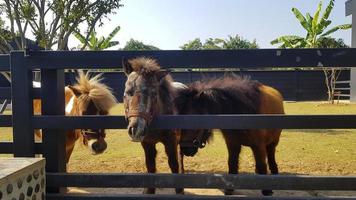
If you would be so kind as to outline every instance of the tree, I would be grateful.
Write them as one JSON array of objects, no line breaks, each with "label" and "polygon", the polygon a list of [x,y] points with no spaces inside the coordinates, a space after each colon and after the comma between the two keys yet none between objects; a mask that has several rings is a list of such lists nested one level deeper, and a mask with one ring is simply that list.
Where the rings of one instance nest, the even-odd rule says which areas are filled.
[{"label": "tree", "polygon": [[131,51],[149,50],[160,50],[160,49],[152,45],[148,45],[143,43],[143,42],[137,40],[131,39],[126,43],[126,44],[122,50]]},{"label": "tree", "polygon": [[204,50],[223,49],[245,49],[258,48],[258,46],[256,40],[253,40],[253,42],[251,42],[243,38],[238,35],[233,36],[229,35],[227,39],[213,38],[208,38],[203,44],[199,38],[193,39],[195,40],[190,41],[182,46],[180,48],[184,50]]},{"label": "tree", "polygon": [[201,50],[203,49],[203,45],[200,39],[199,38],[195,38],[197,39],[192,40],[180,47],[183,50]]},{"label": "tree", "polygon": [[[0,3],[0,7],[6,16],[10,25],[10,31],[17,45],[18,49],[24,49],[26,45],[26,35],[30,30],[34,35],[38,44],[45,49],[51,49],[56,44],[58,50],[63,50],[68,49],[68,40],[70,35],[80,26],[86,25],[86,39],[89,39],[90,34],[97,24],[102,25],[102,20],[122,6],[119,0],[4,0]],[[15,38],[19,35],[19,39]]]},{"label": "tree", "polygon": [[103,37],[98,38],[95,29],[93,29],[89,35],[88,42],[85,37],[85,36],[82,35],[79,30],[77,30],[74,32],[74,36],[81,42],[81,50],[87,49],[90,50],[102,50],[107,49],[114,46],[118,45],[120,43],[117,41],[112,41],[113,37],[119,32],[120,28],[120,26],[117,26],[109,35],[107,38]]},{"label": "tree", "polygon": [[[351,28],[351,24],[345,24],[336,26],[327,30],[332,21],[328,19],[334,6],[335,0],[330,0],[330,1],[320,18],[320,14],[322,6],[322,1],[319,2],[317,9],[312,18],[309,12],[304,17],[301,13],[297,8],[292,8],[292,11],[298,20],[301,25],[306,31],[306,36],[304,37],[293,35],[288,35],[277,38],[270,43],[273,45],[279,44],[281,48],[330,48],[343,47],[346,45],[339,40],[330,37],[331,34],[339,30],[346,30]],[[328,101],[333,103],[335,88],[335,82],[337,79],[339,73],[335,73],[337,70],[333,68],[321,68],[324,72],[325,76],[325,81],[328,91]]]},{"label": "tree", "polygon": [[259,48],[259,47],[255,39],[251,42],[243,38],[238,35],[233,36],[229,35],[227,40],[226,38],[223,43],[223,49],[254,49]]}]

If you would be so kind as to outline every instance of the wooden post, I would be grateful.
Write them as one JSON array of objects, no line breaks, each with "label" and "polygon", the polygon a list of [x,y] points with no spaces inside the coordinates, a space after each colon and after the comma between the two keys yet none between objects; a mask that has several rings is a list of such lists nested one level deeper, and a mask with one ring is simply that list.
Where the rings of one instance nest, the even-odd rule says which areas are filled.
[{"label": "wooden post", "polygon": [[[42,115],[65,115],[64,81],[64,70],[54,70],[42,69],[41,73]],[[46,172],[66,172],[65,147],[65,130],[46,129],[42,129],[43,155],[46,159]],[[47,188],[47,192],[59,192],[59,188]]]},{"label": "wooden post", "polygon": [[[352,15],[352,32],[351,47],[354,48],[356,47],[356,5],[356,0],[349,0],[345,2],[345,15],[347,16]],[[356,102],[356,68],[351,68],[350,71],[350,102]]]},{"label": "wooden post", "polygon": [[10,63],[11,67],[11,77],[12,105],[13,135],[14,147],[13,151],[15,157],[35,157],[35,152],[34,133],[33,131],[31,118],[33,115],[33,105],[31,96],[32,86],[32,72],[26,67],[25,56],[23,51],[15,51],[11,53]]}]

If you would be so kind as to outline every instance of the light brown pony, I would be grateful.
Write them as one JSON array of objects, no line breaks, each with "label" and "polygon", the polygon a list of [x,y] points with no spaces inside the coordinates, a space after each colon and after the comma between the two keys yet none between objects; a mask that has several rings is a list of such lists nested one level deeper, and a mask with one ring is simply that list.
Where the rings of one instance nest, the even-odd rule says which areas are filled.
[{"label": "light brown pony", "polygon": [[[77,80],[78,83],[73,86],[69,86],[65,87],[65,114],[68,116],[95,115],[108,115],[109,111],[116,103],[116,99],[112,93],[110,88],[101,82],[101,73],[91,78],[90,78],[88,73],[86,74],[80,71]],[[88,146],[93,154],[99,154],[105,151],[107,144],[105,140],[105,129],[98,129],[94,130],[90,129],[76,129],[74,130],[70,130],[66,132],[66,162],[68,163],[76,141],[80,138],[82,138],[84,145]],[[34,114],[41,114],[41,101],[37,99],[34,102]],[[40,130],[35,130],[35,135],[37,139],[42,138]]]},{"label": "light brown pony", "polygon": [[[172,173],[179,173],[180,171],[178,160],[177,148],[179,137],[173,130],[149,130],[148,126],[153,118],[157,115],[166,114],[175,114],[174,102],[175,91],[172,85],[172,77],[165,71],[161,71],[160,67],[155,60],[142,57],[123,62],[124,71],[127,76],[124,95],[125,115],[129,122],[128,129],[128,133],[134,142],[140,142],[144,150],[145,154],[147,173],[156,173],[156,143],[160,142],[164,145],[166,153],[168,157],[168,162]],[[143,193],[155,194],[155,188],[146,188]],[[176,193],[183,193],[183,189],[176,189]]]},{"label": "light brown pony", "polygon": [[[258,82],[236,76],[230,76],[217,79],[192,83],[188,88],[181,90],[175,100],[176,107],[178,110],[179,114],[284,114],[283,99],[281,95],[276,89],[262,84]],[[267,174],[267,165],[266,160],[268,159],[269,168],[272,174],[278,174],[278,169],[275,157],[275,151],[282,129],[236,130],[221,129],[228,151],[228,173],[233,174],[238,174],[238,163],[240,150],[242,145],[249,146],[252,150],[256,161],[255,171],[259,174]],[[194,156],[197,152],[199,148],[203,148],[212,134],[212,130],[181,130],[180,147],[182,153],[187,156]],[[262,190],[263,195],[272,195],[272,190]],[[233,190],[225,190],[225,194],[232,194]]]}]

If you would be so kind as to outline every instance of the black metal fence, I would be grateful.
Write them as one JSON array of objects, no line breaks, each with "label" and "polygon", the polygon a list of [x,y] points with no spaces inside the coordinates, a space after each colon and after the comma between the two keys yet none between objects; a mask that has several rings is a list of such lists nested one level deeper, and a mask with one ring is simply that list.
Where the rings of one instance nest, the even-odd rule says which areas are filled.
[{"label": "black metal fence", "polygon": [[[157,187],[172,188],[176,187],[195,188],[263,189],[294,190],[348,190],[356,191],[356,176],[299,176],[287,175],[283,176],[257,175],[223,175],[201,174],[99,174],[65,173],[64,129],[83,128],[126,128],[126,122],[123,116],[94,116],[72,117],[64,116],[64,69],[71,68],[100,69],[115,68],[120,67],[121,59],[142,56],[152,57],[159,60],[162,66],[167,66],[177,68],[207,68],[211,66],[252,68],[275,67],[351,67],[356,66],[356,49],[270,49],[248,50],[176,51],[151,51],[129,52],[125,51],[75,52],[66,51],[48,52],[43,51],[27,52],[12,52],[10,56],[0,56],[0,70],[8,70],[11,65],[12,81],[11,90],[3,88],[0,98],[11,94],[13,103],[12,108],[12,116],[0,116],[0,126],[13,126],[13,143],[0,143],[0,153],[12,153],[16,156],[32,157],[37,153],[42,153],[46,159],[47,185],[54,193],[58,187],[76,186],[81,187]],[[183,116],[158,116],[152,123],[152,128],[161,129],[182,128],[186,129],[205,128],[242,129],[278,128],[291,129],[356,128],[356,115],[209,115],[187,115]],[[76,195],[52,193],[47,193],[47,199],[231,199],[235,197],[212,196],[138,195]],[[41,70],[41,76],[42,86],[40,91],[32,89],[32,70]],[[35,97],[42,97],[42,116],[33,116],[32,100]],[[43,129],[43,144],[34,144],[34,138],[33,129]],[[255,199],[255,197],[241,197],[241,199]],[[274,199],[289,199],[280,197]]]}]

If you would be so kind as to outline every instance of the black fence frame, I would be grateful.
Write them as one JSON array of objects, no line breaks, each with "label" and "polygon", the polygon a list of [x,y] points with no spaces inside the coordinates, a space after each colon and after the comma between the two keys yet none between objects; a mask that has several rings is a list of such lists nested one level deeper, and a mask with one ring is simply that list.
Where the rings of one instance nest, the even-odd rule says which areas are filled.
[{"label": "black fence frame", "polygon": [[[13,127],[13,143],[0,143],[0,153],[12,153],[16,156],[32,157],[37,153],[42,153],[46,159],[47,182],[48,190],[47,199],[197,199],[224,199],[237,198],[220,196],[208,197],[204,196],[146,195],[69,195],[57,194],[59,187],[75,186],[96,187],[143,187],[150,186],[203,188],[264,189],[298,190],[302,189],[315,190],[349,190],[356,191],[356,176],[330,176],[318,177],[308,176],[234,175],[186,174],[171,175],[163,174],[85,174],[81,173],[69,174],[65,173],[64,129],[81,128],[118,128],[125,129],[127,124],[123,116],[102,116],[68,117],[64,116],[64,69],[104,69],[120,67],[122,59],[128,59],[140,56],[144,56],[157,59],[161,65],[167,68],[209,68],[224,67],[249,68],[282,67],[350,67],[356,66],[356,49],[352,48],[345,49],[272,49],[242,50],[164,51],[31,51],[27,52],[19,51],[13,51],[10,55],[0,56],[0,71],[8,71],[11,65],[12,80],[11,91],[13,116],[0,115],[0,126]],[[160,129],[179,128],[191,129],[200,128],[216,128],[237,129],[258,128],[309,129],[332,128],[356,128],[356,115],[203,115],[186,115],[182,116],[159,116],[152,123],[152,128]],[[41,90],[32,88],[32,70],[41,70],[42,86]],[[42,116],[33,116],[32,98],[41,97],[42,101]],[[33,131],[36,127],[43,129],[43,144],[35,144]],[[10,91],[3,87],[0,96],[9,96]],[[334,197],[338,199],[343,197]]]}]

